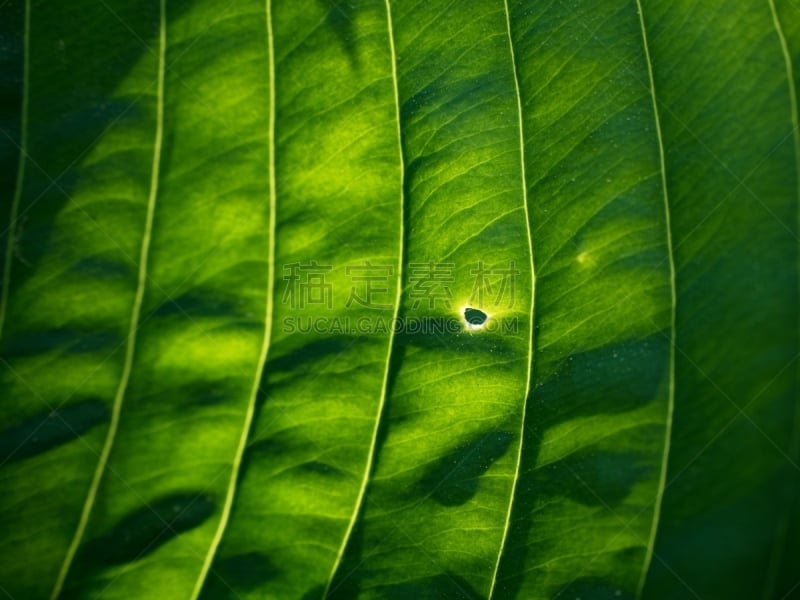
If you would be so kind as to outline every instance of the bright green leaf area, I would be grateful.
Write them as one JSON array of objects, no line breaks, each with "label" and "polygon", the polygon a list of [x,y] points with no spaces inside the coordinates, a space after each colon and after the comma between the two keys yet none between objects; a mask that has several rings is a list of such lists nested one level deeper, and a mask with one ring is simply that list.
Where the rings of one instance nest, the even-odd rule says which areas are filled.
[{"label": "bright green leaf area", "polygon": [[8,0],[0,3],[0,594],[10,598],[297,599],[785,599],[800,598],[800,306],[798,243],[800,193],[800,4],[793,0],[143,0]]}]

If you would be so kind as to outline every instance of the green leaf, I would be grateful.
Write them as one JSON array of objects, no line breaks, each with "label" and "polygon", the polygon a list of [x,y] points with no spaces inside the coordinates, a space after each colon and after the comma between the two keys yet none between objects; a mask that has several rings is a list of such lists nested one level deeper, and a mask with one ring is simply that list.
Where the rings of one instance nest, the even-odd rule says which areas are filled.
[{"label": "green leaf", "polygon": [[[381,597],[483,595],[490,589],[507,523],[506,518],[517,475],[519,436],[530,375],[531,256],[517,99],[503,4],[484,3],[419,5],[398,3],[390,7],[398,88],[399,117],[405,169],[404,195],[408,242],[405,251],[406,274],[401,314],[408,319],[418,318],[462,320],[465,309],[476,302],[496,323],[517,323],[514,332],[486,326],[482,330],[399,336],[395,345],[395,369],[380,442],[380,450],[359,523],[331,587],[334,597],[351,597],[359,591]],[[470,270],[482,261],[487,270],[501,270],[513,262],[520,272],[513,306],[475,297]],[[428,261],[454,265],[451,302],[420,307],[414,293],[416,272]]]},{"label": "green leaf", "polygon": [[533,230],[537,257],[537,332],[534,379],[522,456],[521,493],[517,500],[497,597],[590,596],[606,589],[609,596],[633,597],[650,554],[671,404],[672,276],[668,223],[668,199],[662,175],[660,136],[654,114],[648,64],[636,2],[606,2],[604,12],[588,2],[558,3],[542,14],[515,2],[511,20],[523,100]]},{"label": "green leaf", "polygon": [[9,0],[0,6],[0,227],[3,252],[0,325],[0,590],[14,598],[789,598],[798,592],[800,464],[798,261],[800,11],[791,0],[658,1],[393,0],[83,1]]},{"label": "green leaf", "polygon": [[701,597],[784,597],[797,582],[775,588],[774,576],[782,558],[788,566],[797,562],[797,544],[782,557],[774,550],[791,499],[785,496],[798,477],[797,454],[790,456],[798,393],[797,188],[796,113],[790,99],[786,65],[769,5],[718,1],[701,8],[681,2],[643,12],[650,31],[652,62],[681,65],[680,74],[654,70],[667,159],[666,170],[671,199],[678,289],[675,410],[667,481],[653,565],[648,580],[649,597],[674,597],[692,592]]},{"label": "green leaf", "polygon": [[[261,406],[249,437],[244,471],[238,486],[233,513],[211,568],[203,597],[261,597],[265,594],[299,597],[306,593],[320,595],[335,568],[358,512],[375,449],[376,428],[385,407],[392,329],[363,336],[348,334],[346,329],[374,316],[389,322],[396,312],[402,242],[402,176],[386,16],[382,2],[363,2],[348,4],[276,2],[270,14],[274,57],[277,208],[276,265],[283,265],[279,278],[303,277],[290,265],[330,267],[331,304],[303,304],[302,282],[286,281],[276,299],[270,357],[266,365]],[[350,303],[351,277],[381,276],[379,271],[357,269],[368,264],[382,269],[386,280],[373,286],[384,291],[371,298],[381,309]],[[327,320],[330,325],[318,333],[309,325]],[[350,28],[359,33],[343,40]],[[333,323],[340,319],[341,332]]]}]

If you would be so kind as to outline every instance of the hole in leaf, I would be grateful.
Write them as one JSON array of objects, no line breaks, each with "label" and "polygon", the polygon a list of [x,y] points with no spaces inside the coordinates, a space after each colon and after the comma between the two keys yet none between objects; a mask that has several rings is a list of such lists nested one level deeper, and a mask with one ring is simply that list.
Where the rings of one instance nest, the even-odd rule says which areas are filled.
[{"label": "hole in leaf", "polygon": [[464,311],[464,317],[468,324],[475,326],[481,326],[487,321],[488,315],[484,312],[479,309],[467,307]]}]

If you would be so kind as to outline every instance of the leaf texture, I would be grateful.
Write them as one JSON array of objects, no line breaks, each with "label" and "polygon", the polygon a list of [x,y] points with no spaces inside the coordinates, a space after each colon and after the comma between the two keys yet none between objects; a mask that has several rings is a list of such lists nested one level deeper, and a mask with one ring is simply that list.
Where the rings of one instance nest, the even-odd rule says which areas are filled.
[{"label": "leaf texture", "polygon": [[0,268],[0,591],[13,598],[777,598],[800,595],[800,512],[798,209],[800,182],[800,8],[791,0],[544,0],[245,0],[223,4],[206,0],[9,1],[0,5]]}]

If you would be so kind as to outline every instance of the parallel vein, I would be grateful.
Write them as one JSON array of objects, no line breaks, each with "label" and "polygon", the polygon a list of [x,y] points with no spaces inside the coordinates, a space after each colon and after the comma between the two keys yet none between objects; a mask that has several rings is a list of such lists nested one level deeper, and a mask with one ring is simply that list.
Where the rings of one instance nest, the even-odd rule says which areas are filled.
[{"label": "parallel vein", "polygon": [[196,600],[200,595],[217,551],[229,522],[243,458],[253,423],[257,398],[268,354],[272,334],[275,258],[276,206],[277,197],[275,165],[275,130],[276,108],[274,42],[272,23],[272,0],[267,0],[265,6],[268,51],[269,101],[268,134],[269,170],[269,229],[265,327],[262,345],[254,378],[241,435],[232,466],[231,474],[219,523],[214,537],[210,545],[190,599]]},{"label": "parallel vein", "polygon": [[665,212],[665,218],[670,274],[671,310],[670,319],[669,386],[665,436],[660,476],[656,497],[650,535],[638,587],[637,597],[641,597],[643,592],[654,551],[667,475],[667,471],[671,440],[674,408],[675,382],[676,311],[677,307],[676,280],[669,199],[666,175],[666,159],[657,98],[654,75],[647,36],[647,32],[641,0],[636,0],[642,36],[642,41],[647,67],[655,126],[659,149],[660,168]]},{"label": "parallel vein", "polygon": [[24,10],[23,51],[23,84],[21,110],[19,159],[9,222],[7,243],[5,251],[2,284],[0,291],[0,339],[2,336],[9,295],[10,279],[13,255],[17,241],[16,234],[17,223],[27,160],[28,136],[28,122],[30,83],[30,34],[31,0],[26,0]]},{"label": "parallel vein", "polygon": [[83,538],[110,455],[119,425],[121,410],[132,370],[139,321],[147,280],[147,270],[156,201],[158,196],[161,156],[163,141],[165,60],[166,48],[166,0],[160,0],[160,11],[156,121],[156,126],[150,186],[144,232],[140,251],[138,280],[126,345],[124,364],[122,373],[113,404],[109,429],[82,511],[78,526],[69,547],[50,598],[55,600],[61,593],[72,563]]},{"label": "parallel vein", "polygon": [[517,104],[520,152],[521,177],[523,196],[523,205],[528,243],[529,265],[531,276],[531,291],[529,321],[529,332],[527,366],[525,390],[520,420],[519,439],[514,476],[512,483],[501,542],[499,548],[488,595],[489,599],[493,598],[498,572],[504,552],[510,527],[512,513],[516,490],[520,475],[527,408],[531,395],[531,388],[534,342],[534,333],[535,279],[535,273],[532,236],[531,230],[525,156],[524,126],[519,78],[516,62],[516,58],[511,29],[511,20],[508,0],[504,0],[507,33],[514,80]]},{"label": "parallel vein", "polygon": [[[380,397],[371,440],[361,484],[347,529],[344,536],[322,597],[327,598],[347,547],[359,515],[373,466],[379,430],[384,412],[388,390],[392,353],[394,349],[395,329],[390,328],[385,368]],[[393,317],[393,322],[398,320],[403,286],[403,278],[405,199],[405,165],[402,146],[399,92],[397,72],[397,62],[390,0],[385,0],[389,45],[391,58],[393,86],[395,105],[395,117],[397,128],[398,155],[400,163],[400,183],[399,247],[397,269],[397,287]]]}]

